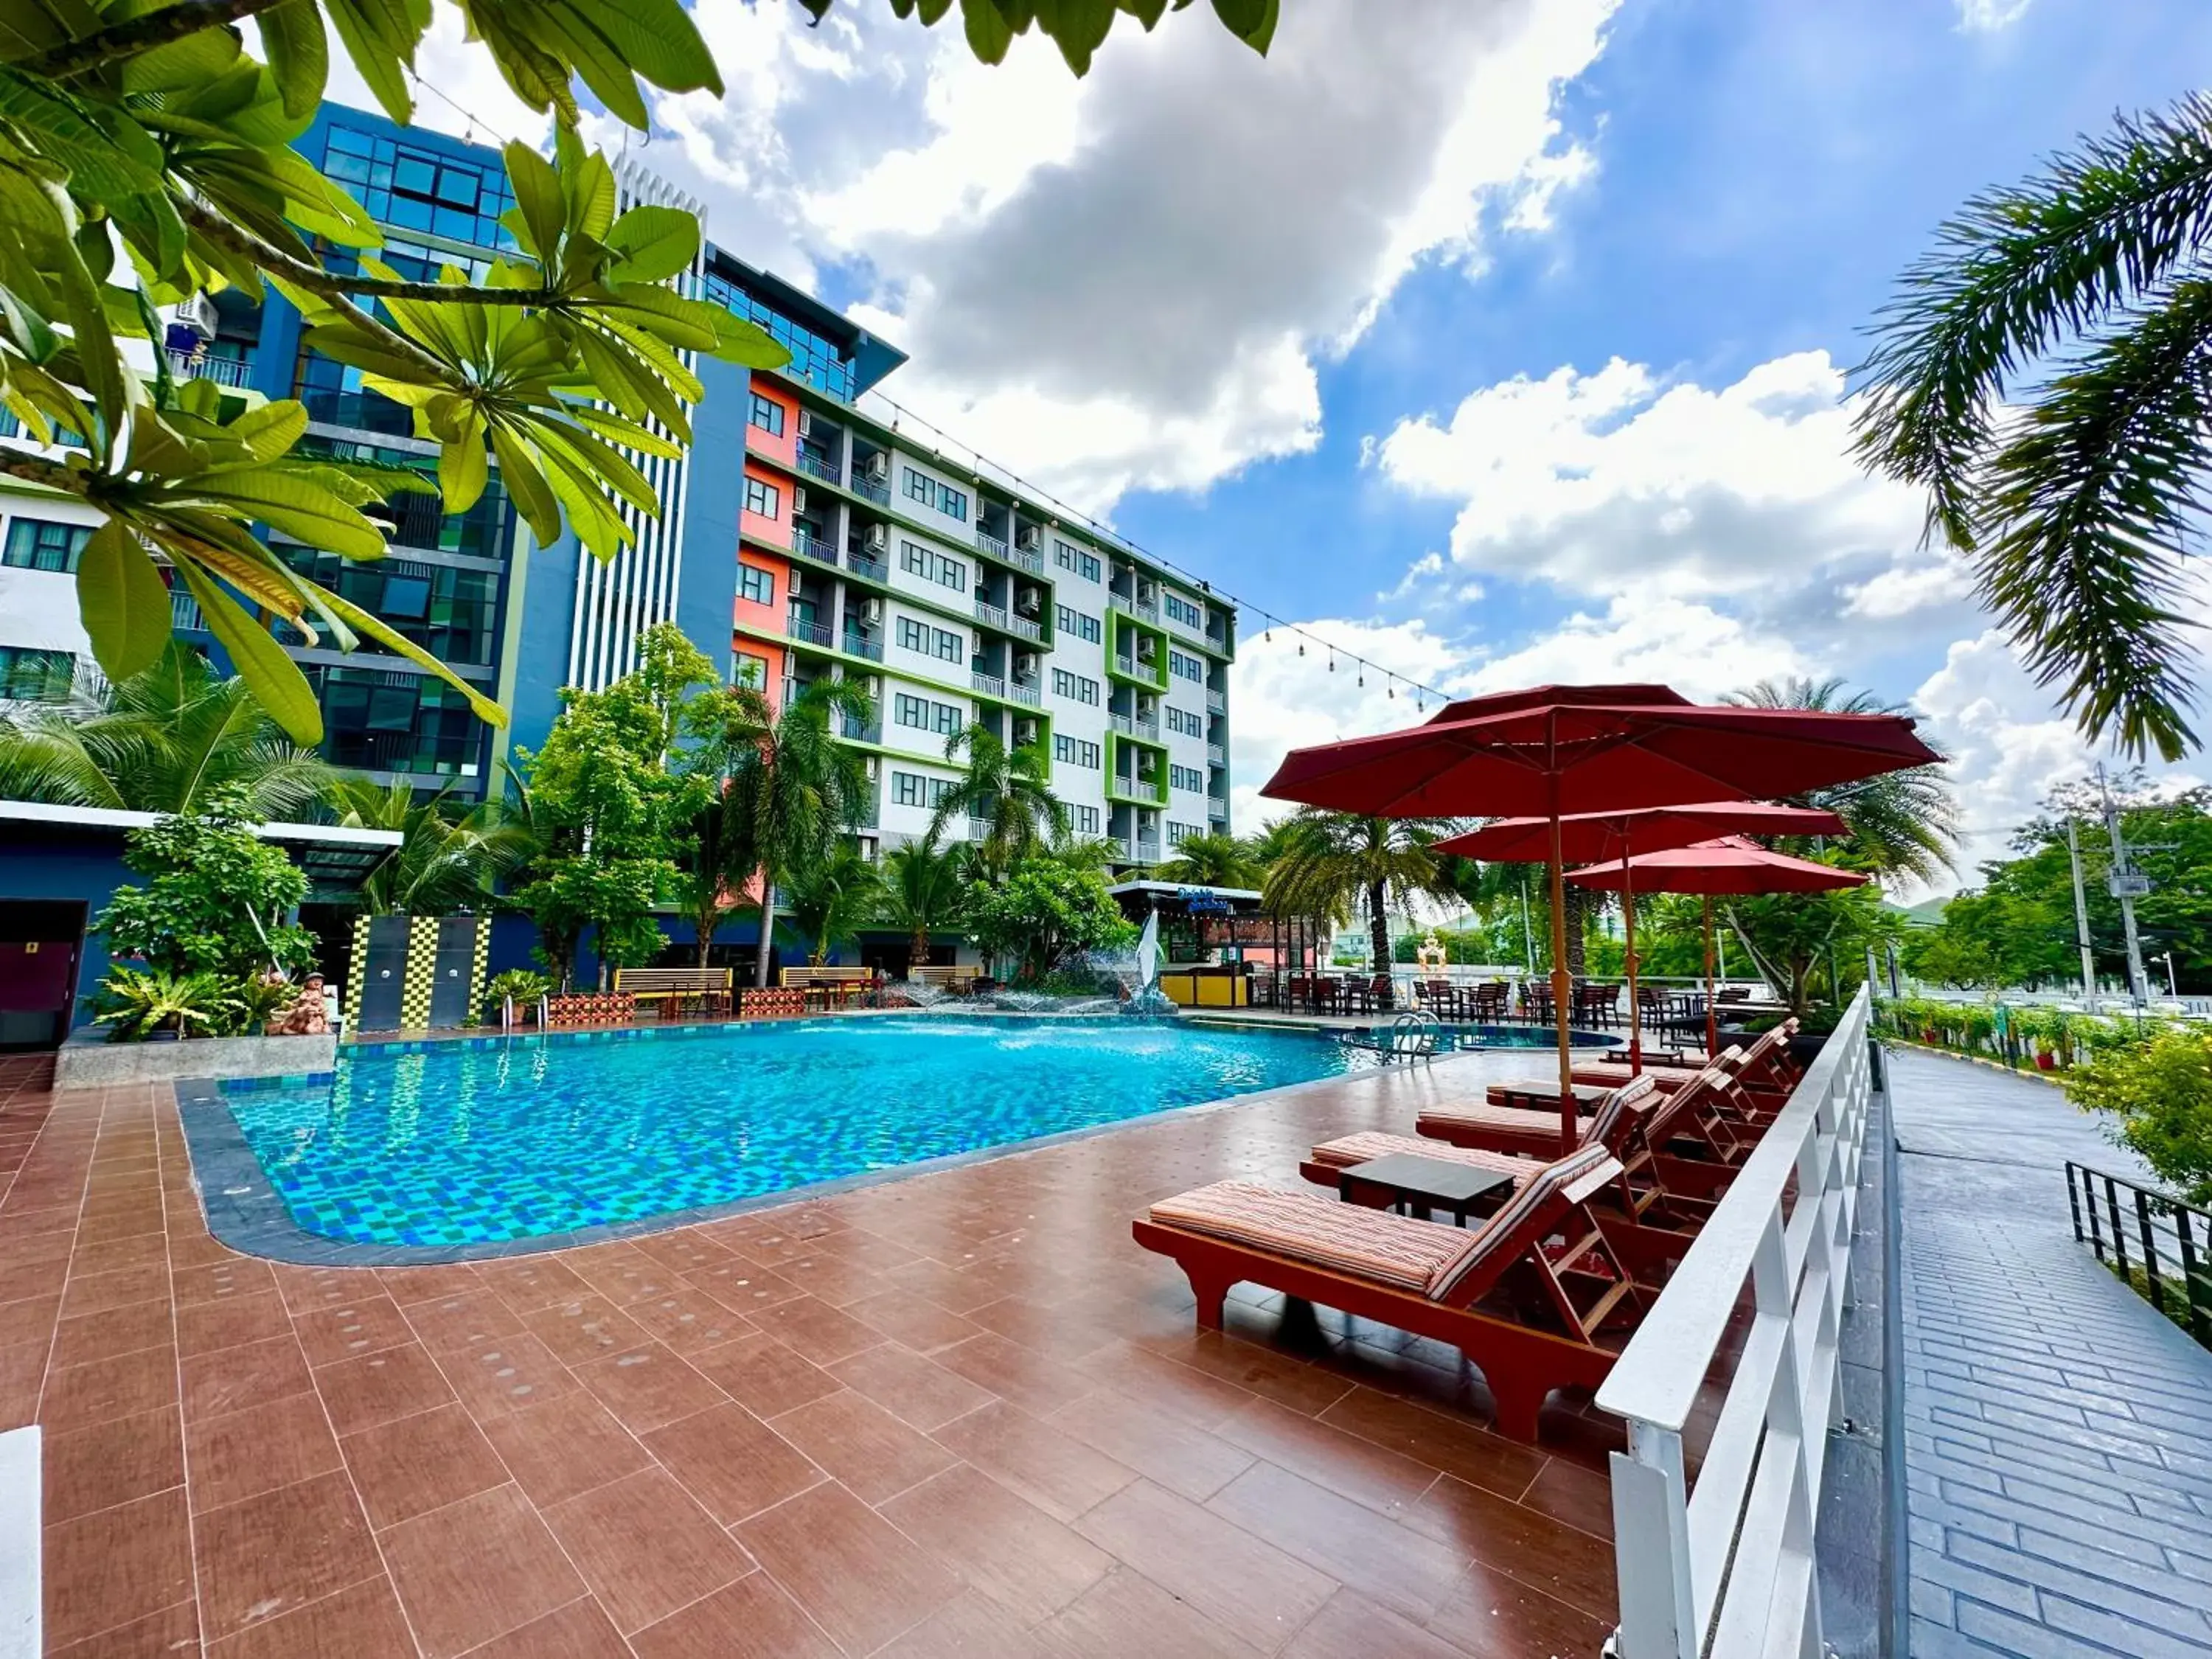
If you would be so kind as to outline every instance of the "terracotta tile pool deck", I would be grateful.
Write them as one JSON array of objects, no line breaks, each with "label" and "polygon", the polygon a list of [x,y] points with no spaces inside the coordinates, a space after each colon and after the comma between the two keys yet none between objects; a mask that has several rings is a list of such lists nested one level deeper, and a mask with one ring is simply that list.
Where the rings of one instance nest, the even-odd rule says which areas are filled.
[{"label": "terracotta tile pool deck", "polygon": [[1595,1654],[1612,1626],[1613,1585],[1605,1455],[1622,1437],[1584,1403],[1554,1396],[1535,1449],[1494,1435],[1480,1379],[1449,1348],[1239,1286],[1224,1335],[1198,1334],[1180,1271],[1132,1243],[1127,1224],[1152,1200],[1231,1174],[1297,1185],[1296,1163],[1315,1139],[1363,1128],[1406,1129],[1421,1104],[1531,1070],[1531,1055],[1495,1053],[1371,1073],[620,1243],[474,1265],[385,1270],[298,1268],[239,1256],[209,1237],[168,1087],[46,1093],[40,1064],[0,1060],[0,1428],[44,1425],[46,1652],[75,1659],[700,1659],[969,1656],[970,1659],[1522,1658]]}]

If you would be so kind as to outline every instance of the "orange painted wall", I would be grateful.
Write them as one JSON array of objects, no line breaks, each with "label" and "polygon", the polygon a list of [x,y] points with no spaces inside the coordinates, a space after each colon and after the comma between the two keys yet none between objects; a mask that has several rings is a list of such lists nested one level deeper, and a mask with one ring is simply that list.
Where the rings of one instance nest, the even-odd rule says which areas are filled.
[{"label": "orange painted wall", "polygon": [[749,461],[744,469],[746,478],[761,480],[776,491],[776,515],[771,518],[741,507],[740,535],[787,547],[791,538],[793,482],[791,477]]},{"label": "orange painted wall", "polygon": [[750,392],[781,407],[784,412],[783,432],[779,436],[750,422],[750,410],[749,406],[746,440],[748,447],[781,463],[784,467],[796,470],[798,450],[798,426],[800,407],[797,398],[763,375],[756,373],[751,378]]},{"label": "orange painted wall", "polygon": [[761,688],[773,706],[780,707],[786,665],[786,650],[781,642],[747,634],[741,625],[733,635],[733,648],[738,653],[767,659],[767,666]]},{"label": "orange painted wall", "polygon": [[741,586],[733,605],[733,628],[738,634],[763,635],[771,639],[781,638],[785,632],[791,572],[789,562],[771,556],[748,547],[739,554],[739,565],[764,570],[772,575],[775,584],[773,602],[764,605],[746,598]]}]

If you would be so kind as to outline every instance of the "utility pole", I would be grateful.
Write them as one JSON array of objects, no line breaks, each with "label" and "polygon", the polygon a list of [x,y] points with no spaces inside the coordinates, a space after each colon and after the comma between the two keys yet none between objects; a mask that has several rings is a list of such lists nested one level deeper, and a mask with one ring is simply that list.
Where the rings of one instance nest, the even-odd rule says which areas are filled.
[{"label": "utility pole", "polygon": [[2149,883],[2130,863],[2118,809],[2107,791],[2105,770],[2100,763],[2097,773],[2105,821],[2112,849],[2112,866],[2108,877],[2109,890],[2120,904],[2126,944],[2131,994],[2139,1010],[2148,1001],[2147,975],[2134,912],[2134,900],[2150,892]]},{"label": "utility pole", "polygon": [[2087,919],[2083,878],[2075,823],[2070,817],[2067,823],[2067,842],[2071,867],[2074,907],[2081,968],[2084,1004],[2094,1010],[2096,990],[2094,963]]}]

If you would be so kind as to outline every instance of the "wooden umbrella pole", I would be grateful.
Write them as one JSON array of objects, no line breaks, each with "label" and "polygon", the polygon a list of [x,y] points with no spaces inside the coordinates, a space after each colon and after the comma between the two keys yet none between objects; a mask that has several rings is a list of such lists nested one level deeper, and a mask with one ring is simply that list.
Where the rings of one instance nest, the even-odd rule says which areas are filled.
[{"label": "wooden umbrella pole", "polygon": [[1571,985],[1566,962],[1566,926],[1565,911],[1562,836],[1554,781],[1548,871],[1551,897],[1553,963],[1552,976],[1557,1036],[1561,1119],[1561,1156],[1575,1150],[1579,1136],[1578,1103],[1573,1089],[1569,1016]]},{"label": "wooden umbrella pole", "polygon": [[1638,969],[1635,940],[1635,901],[1632,864],[1627,857],[1623,858],[1623,901],[1626,935],[1625,962],[1630,1010],[1630,1056],[1632,1076],[1640,1075],[1642,1067],[1640,1011],[1638,985]]},{"label": "wooden umbrella pole", "polygon": [[1709,1060],[1718,1054],[1714,975],[1714,939],[1712,897],[1709,895],[1704,898],[1704,944],[1705,982],[1707,994],[1706,1017],[1708,1046],[1707,1057]]}]

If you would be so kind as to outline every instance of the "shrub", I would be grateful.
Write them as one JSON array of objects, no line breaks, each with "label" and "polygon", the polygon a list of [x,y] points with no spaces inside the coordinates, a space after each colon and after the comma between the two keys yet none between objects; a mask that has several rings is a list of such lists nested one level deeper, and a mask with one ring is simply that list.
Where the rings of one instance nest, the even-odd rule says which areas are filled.
[{"label": "shrub", "polygon": [[222,791],[200,812],[170,815],[127,836],[125,864],[148,879],[146,885],[121,887],[95,922],[114,957],[141,958],[149,968],[173,978],[211,973],[229,987],[275,966],[295,974],[313,967],[316,954],[313,935],[283,918],[306,898],[309,884],[282,849],[255,836],[234,791]]},{"label": "shrub", "polygon": [[2140,1154],[2159,1176],[2193,1203],[2212,1203],[2212,1033],[2168,1025],[2153,1031],[2143,1040],[2101,1047],[2070,1074],[2066,1085],[2068,1096],[2084,1109],[2112,1115],[2113,1139]]},{"label": "shrub", "polygon": [[533,1006],[552,989],[552,981],[547,975],[526,969],[507,969],[493,977],[485,988],[481,1015],[486,1023],[495,1023],[501,1018],[506,999],[512,998],[519,1012]]}]

